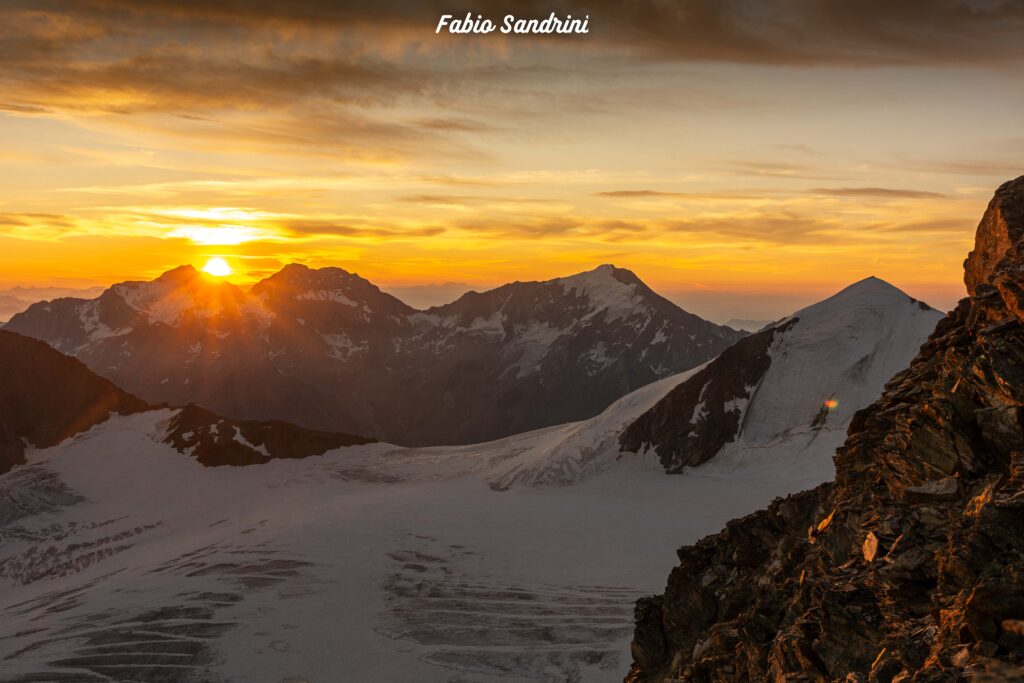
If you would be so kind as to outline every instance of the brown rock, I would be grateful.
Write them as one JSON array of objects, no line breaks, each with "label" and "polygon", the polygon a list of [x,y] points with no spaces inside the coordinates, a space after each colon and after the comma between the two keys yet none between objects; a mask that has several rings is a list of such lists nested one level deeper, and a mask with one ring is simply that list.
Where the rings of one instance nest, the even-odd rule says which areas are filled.
[{"label": "brown rock", "polygon": [[908,502],[917,503],[923,503],[956,500],[959,496],[959,480],[955,477],[946,477],[942,479],[929,481],[920,485],[908,487],[905,491],[905,498]]},{"label": "brown rock", "polygon": [[1012,257],[1018,255],[1018,250],[1024,237],[1024,180],[1019,178],[1004,184],[997,190],[986,211],[977,229],[975,247],[969,254],[964,263],[965,273],[965,283],[969,294],[975,295],[980,285],[990,283],[998,267],[1008,254]]}]

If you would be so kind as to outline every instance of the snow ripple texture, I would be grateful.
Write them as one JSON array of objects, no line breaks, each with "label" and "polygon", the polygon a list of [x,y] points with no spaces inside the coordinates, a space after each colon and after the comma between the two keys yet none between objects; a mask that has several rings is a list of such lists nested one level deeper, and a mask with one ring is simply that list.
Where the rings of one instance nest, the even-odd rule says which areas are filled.
[{"label": "snow ripple texture", "polygon": [[[422,543],[422,536],[418,548],[395,551],[389,554],[395,565],[394,572],[385,579],[386,618],[377,631],[391,638],[412,641],[424,647],[420,661],[467,674],[557,682],[589,680],[587,671],[621,672],[623,660],[620,644],[632,634],[633,604],[638,591],[634,588],[605,586],[564,586],[555,584],[508,582],[499,577],[469,576],[460,569],[459,560],[475,554],[464,547]],[[470,677],[457,680],[481,680]]]}]

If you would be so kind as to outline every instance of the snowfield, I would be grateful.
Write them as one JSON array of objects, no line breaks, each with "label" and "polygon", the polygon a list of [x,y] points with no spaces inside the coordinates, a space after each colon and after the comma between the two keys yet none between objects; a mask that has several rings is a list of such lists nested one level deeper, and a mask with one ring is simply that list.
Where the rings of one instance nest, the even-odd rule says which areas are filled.
[{"label": "snowfield", "polygon": [[[628,664],[633,601],[661,589],[677,547],[720,529],[727,520],[762,507],[773,497],[805,488],[831,477],[831,453],[824,449],[808,457],[742,473],[666,476],[649,458],[609,456],[615,417],[554,428],[475,447],[406,450],[383,444],[340,449],[319,457],[241,468],[205,468],[158,441],[174,411],[164,410],[113,419],[52,449],[32,452],[29,464],[0,477],[0,605],[5,616],[0,631],[4,680],[269,681],[618,681]],[[667,381],[646,389],[644,405],[672,386]],[[595,448],[587,458],[570,457],[585,443]],[[540,467],[545,449],[555,454],[553,468]],[[563,486],[527,486],[524,482],[557,482]]]}]

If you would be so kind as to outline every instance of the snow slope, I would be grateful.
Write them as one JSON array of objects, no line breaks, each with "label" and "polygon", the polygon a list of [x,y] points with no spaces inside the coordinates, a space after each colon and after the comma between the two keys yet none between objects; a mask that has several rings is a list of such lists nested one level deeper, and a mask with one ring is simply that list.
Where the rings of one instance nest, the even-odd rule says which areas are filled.
[{"label": "snow slope", "polygon": [[725,445],[705,469],[723,474],[760,467],[768,448],[773,459],[801,460],[810,452],[833,451],[844,443],[849,422],[855,412],[877,400],[889,378],[907,367],[943,314],[907,296],[904,292],[873,276],[858,282],[829,298],[795,313],[796,324],[769,349],[773,360],[743,415],[737,441]]},{"label": "snow slope", "polygon": [[[30,452],[29,463],[0,478],[0,651],[5,680],[330,681],[344,680],[487,681],[618,681],[627,663],[634,599],[660,589],[678,546],[719,529],[726,521],[811,484],[803,464],[748,476],[741,474],[670,477],[636,459],[616,462],[603,448],[613,443],[617,424],[658,396],[649,394],[619,405],[619,417],[545,430],[476,447],[408,449],[379,444],[334,450],[323,456],[238,468],[205,468],[160,442],[174,411],[163,410],[112,419],[56,447]],[[589,473],[573,486],[506,486],[513,481],[556,481]],[[601,468],[570,454],[579,445],[603,456]],[[538,466],[547,451],[561,464],[553,469]]]},{"label": "snow slope", "polygon": [[825,400],[832,398],[839,404],[829,411],[828,422],[846,425],[855,411],[877,399],[887,379],[906,367],[942,316],[941,312],[919,305],[898,289],[877,278],[867,278],[818,303],[799,311],[793,315],[797,322],[772,351],[773,361],[758,390],[774,400],[753,401],[743,420],[742,437],[753,442],[764,442],[775,438],[794,425],[807,424],[819,411]]}]

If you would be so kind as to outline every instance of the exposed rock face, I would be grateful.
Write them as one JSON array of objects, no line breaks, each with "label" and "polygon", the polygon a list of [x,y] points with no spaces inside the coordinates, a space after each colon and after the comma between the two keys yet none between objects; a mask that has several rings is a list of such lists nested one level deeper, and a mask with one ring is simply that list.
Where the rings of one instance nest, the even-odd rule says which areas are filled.
[{"label": "exposed rock face", "polygon": [[725,443],[733,441],[739,432],[744,409],[771,363],[768,351],[775,337],[796,323],[797,319],[793,318],[779,326],[766,329],[741,340],[725,351],[703,369],[671,391],[668,395],[624,431],[620,439],[622,450],[635,453],[648,446],[655,446],[659,458],[668,473],[678,473],[686,467],[700,465],[715,456]]},{"label": "exposed rock face", "polygon": [[679,550],[680,565],[672,571],[663,595],[638,601],[632,668],[626,681],[840,681],[891,682],[984,680],[1024,680],[1024,411],[1024,319],[1016,295],[1024,281],[1024,176],[999,188],[978,229],[977,247],[965,263],[970,296],[943,320],[907,370],[892,378],[882,398],[854,416],[845,445],[836,453],[836,481],[774,503],[769,509],[732,522],[721,533]]},{"label": "exposed rock face", "polygon": [[1011,287],[1018,279],[1020,265],[1024,260],[1022,253],[1024,242],[1024,190],[1017,181],[1012,181],[1001,186],[991,201],[977,230],[975,247],[969,254],[964,263],[965,271],[965,283],[970,295],[976,295],[980,285],[1005,283]]},{"label": "exposed rock face", "polygon": [[308,430],[283,421],[237,421],[224,418],[191,403],[178,412],[170,422],[164,442],[173,445],[177,450],[191,455],[204,465],[209,466],[262,464],[273,459],[294,459],[320,455],[330,450],[342,447],[370,443],[370,440],[345,434]]},{"label": "exposed rock face", "polygon": [[654,293],[630,271],[607,265],[588,272],[545,282],[517,282],[483,293],[468,293],[453,303],[423,311],[414,310],[357,275],[335,268],[312,269],[293,264],[245,291],[229,283],[212,280],[189,267],[176,268],[154,281],[116,284],[95,300],[63,299],[37,304],[13,318],[6,328],[41,339],[84,362],[96,372],[145,399],[179,405],[195,403],[238,419],[284,419],[314,429],[363,434],[406,445],[478,442],[541,427],[591,417],[634,389],[696,366],[721,352],[745,334],[697,318]]},{"label": "exposed rock face", "polygon": [[112,414],[128,414],[150,409],[146,403],[119,389],[110,382],[95,375],[79,361],[60,354],[44,343],[12,332],[0,331],[0,474],[25,461],[25,446],[50,447],[107,419]]}]

